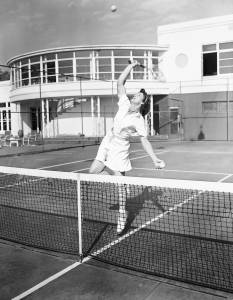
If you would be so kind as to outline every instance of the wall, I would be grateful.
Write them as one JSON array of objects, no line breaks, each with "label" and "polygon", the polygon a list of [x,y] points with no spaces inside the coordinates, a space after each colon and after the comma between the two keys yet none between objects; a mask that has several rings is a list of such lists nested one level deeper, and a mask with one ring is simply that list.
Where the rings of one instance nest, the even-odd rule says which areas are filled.
[{"label": "wall", "polygon": [[158,28],[158,44],[166,44],[169,48],[167,52],[163,56],[163,60],[160,64],[160,66],[167,80],[167,81],[200,80],[202,76],[202,45],[204,44],[229,41],[232,41],[233,31],[233,15],[225,16],[198,20],[182,23],[160,26]]},{"label": "wall", "polygon": [[232,93],[228,92],[217,92],[215,93],[207,93],[183,94],[182,97],[184,101],[183,112],[184,132],[184,136],[185,140],[190,140],[192,139],[197,140],[201,129],[202,128],[206,140],[228,140],[226,139],[233,140],[233,114],[232,105],[229,106],[228,127],[228,135],[227,132],[227,112],[202,112],[202,101],[218,101],[226,102],[228,98],[228,101],[233,101]]}]

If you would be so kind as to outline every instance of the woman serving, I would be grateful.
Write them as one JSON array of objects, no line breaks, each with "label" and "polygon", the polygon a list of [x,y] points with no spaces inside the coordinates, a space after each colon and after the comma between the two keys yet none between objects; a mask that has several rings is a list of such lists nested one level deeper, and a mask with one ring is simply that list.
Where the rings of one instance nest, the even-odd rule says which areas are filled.
[{"label": "woman serving", "polygon": [[[126,172],[132,169],[131,163],[129,157],[130,142],[129,139],[133,136],[139,136],[144,149],[151,158],[156,169],[160,169],[165,167],[165,163],[156,156],[150,143],[147,138],[147,131],[144,119],[149,110],[149,98],[144,89],[142,89],[130,99],[126,96],[126,91],[124,86],[128,76],[134,67],[140,65],[138,61],[134,61],[126,67],[120,76],[117,82],[118,105],[119,107],[114,120],[112,129],[108,132],[101,142],[97,155],[90,168],[89,172],[93,174],[108,174],[122,176]],[[120,201],[120,205],[117,230],[118,234],[122,232],[127,216],[125,209],[126,196],[122,194]]]}]

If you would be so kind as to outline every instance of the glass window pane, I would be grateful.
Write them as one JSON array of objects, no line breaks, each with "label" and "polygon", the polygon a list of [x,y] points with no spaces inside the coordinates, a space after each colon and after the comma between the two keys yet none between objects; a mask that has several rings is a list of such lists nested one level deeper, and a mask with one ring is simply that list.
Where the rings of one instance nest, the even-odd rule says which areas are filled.
[{"label": "glass window pane", "polygon": [[121,64],[125,65],[125,68],[128,64],[128,58],[115,58],[115,64],[117,65],[121,65]]},{"label": "glass window pane", "polygon": [[229,42],[225,43],[220,43],[219,45],[219,49],[233,49],[233,42]]},{"label": "glass window pane", "polygon": [[40,56],[35,56],[30,58],[31,63],[39,62],[40,60]]},{"label": "glass window pane", "polygon": [[203,76],[212,76],[217,75],[217,53],[215,52],[211,53],[207,53],[203,54]]},{"label": "glass window pane", "polygon": [[202,104],[202,108],[203,112],[217,112],[217,102],[203,102]]},{"label": "glass window pane", "polygon": [[22,71],[21,75],[22,73],[22,79],[28,78],[29,76],[28,66],[24,66],[26,67],[22,67],[21,71]]},{"label": "glass window pane", "polygon": [[35,64],[31,65],[31,77],[39,77],[40,75],[40,64]]},{"label": "glass window pane", "polygon": [[153,50],[152,52],[152,56],[155,57],[159,56],[159,51],[157,50]]},{"label": "glass window pane", "polygon": [[73,65],[73,61],[71,60],[66,60],[62,61],[58,61],[59,68],[60,67],[72,67]]},{"label": "glass window pane", "polygon": [[77,59],[76,61],[76,65],[79,66],[88,66],[86,65],[90,66],[90,59]]},{"label": "glass window pane", "polygon": [[227,60],[220,60],[220,66],[233,66],[233,59],[229,59]]},{"label": "glass window pane", "polygon": [[101,65],[111,65],[111,59],[109,58],[98,58],[97,60],[100,66]]},{"label": "glass window pane", "polygon": [[103,56],[108,57],[112,56],[111,55],[111,50],[99,50],[95,51],[97,52],[99,57]]},{"label": "glass window pane", "polygon": [[233,67],[220,67],[220,74],[224,74],[233,73]]},{"label": "glass window pane", "polygon": [[28,59],[25,59],[21,60],[21,65],[25,65],[28,64]]},{"label": "glass window pane", "polygon": [[43,55],[43,60],[54,60],[55,58],[55,53],[49,53],[45,55]]},{"label": "glass window pane", "polygon": [[118,49],[120,50],[116,49],[118,50],[114,50],[114,56],[125,56],[130,57],[130,50],[124,49]]},{"label": "glass window pane", "polygon": [[89,50],[78,50],[80,51],[76,51],[75,54],[76,57],[90,57],[90,55],[91,51]]},{"label": "glass window pane", "polygon": [[99,79],[104,80],[111,80],[112,78],[112,74],[110,73],[100,73],[99,75]]},{"label": "glass window pane", "polygon": [[226,112],[227,104],[226,102],[218,102],[218,111],[221,112]]},{"label": "glass window pane", "polygon": [[125,69],[126,65],[115,65],[115,70],[116,72],[123,71]]},{"label": "glass window pane", "polygon": [[79,73],[89,73],[90,71],[90,66],[89,65],[87,66],[77,66],[76,70],[78,74]]},{"label": "glass window pane", "polygon": [[219,58],[222,59],[233,58],[233,52],[220,52],[219,54]]},{"label": "glass window pane", "polygon": [[59,73],[68,73],[72,74],[73,72],[73,67],[72,67],[66,66],[68,67],[59,67]]},{"label": "glass window pane", "polygon": [[111,66],[99,66],[99,72],[111,72]]},{"label": "glass window pane", "polygon": [[142,56],[143,57],[144,56],[144,52],[146,51],[143,50],[133,50],[132,52],[132,56]]},{"label": "glass window pane", "polygon": [[57,53],[58,59],[68,58],[72,58],[73,56],[73,52],[69,51],[70,52],[63,52]]},{"label": "glass window pane", "polygon": [[29,79],[23,79],[22,82],[22,86],[28,85],[29,83]]},{"label": "glass window pane", "polygon": [[202,48],[203,52],[215,51],[216,49],[216,44],[211,44],[209,45],[203,45]]}]

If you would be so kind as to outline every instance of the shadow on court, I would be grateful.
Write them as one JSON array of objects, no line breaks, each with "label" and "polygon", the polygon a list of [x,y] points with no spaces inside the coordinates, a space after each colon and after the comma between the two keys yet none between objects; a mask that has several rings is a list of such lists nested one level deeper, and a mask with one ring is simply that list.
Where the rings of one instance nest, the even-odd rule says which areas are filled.
[{"label": "shadow on court", "polygon": [[[165,207],[164,207],[160,204],[159,199],[163,196],[163,192],[158,190],[156,191],[152,191],[151,188],[146,187],[142,189],[141,193],[140,193],[133,197],[127,197],[126,202],[127,219],[126,222],[124,229],[121,233],[120,236],[124,235],[125,234],[129,231],[134,221],[143,209],[146,204],[147,201],[151,202],[155,209],[157,209],[157,213],[162,213],[166,211]],[[119,203],[110,206],[110,210],[120,211],[119,210]]]}]

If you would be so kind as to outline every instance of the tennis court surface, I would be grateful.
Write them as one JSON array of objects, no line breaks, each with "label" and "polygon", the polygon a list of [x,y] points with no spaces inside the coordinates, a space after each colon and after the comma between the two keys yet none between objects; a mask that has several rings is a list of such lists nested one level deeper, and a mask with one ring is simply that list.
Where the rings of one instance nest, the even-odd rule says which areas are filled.
[{"label": "tennis court surface", "polygon": [[[232,144],[216,143],[161,144],[155,143],[154,147],[156,154],[167,162],[166,170],[156,171],[152,169],[150,160],[137,144],[131,149],[131,158],[134,169],[127,177],[118,177],[86,174],[96,149],[88,148],[66,150],[21,157],[15,157],[2,161],[0,169],[0,202],[1,216],[0,237],[2,239],[1,256],[6,261],[9,278],[11,271],[17,275],[21,274],[22,283],[20,287],[13,285],[8,277],[4,279],[3,294],[15,299],[43,299],[150,299],[233,299],[233,189],[232,185],[233,171]],[[123,199],[126,204],[127,217],[125,229],[119,237],[116,230],[118,221],[119,202]],[[33,294],[23,293],[32,287]],[[27,272],[32,275],[28,279]]]}]

